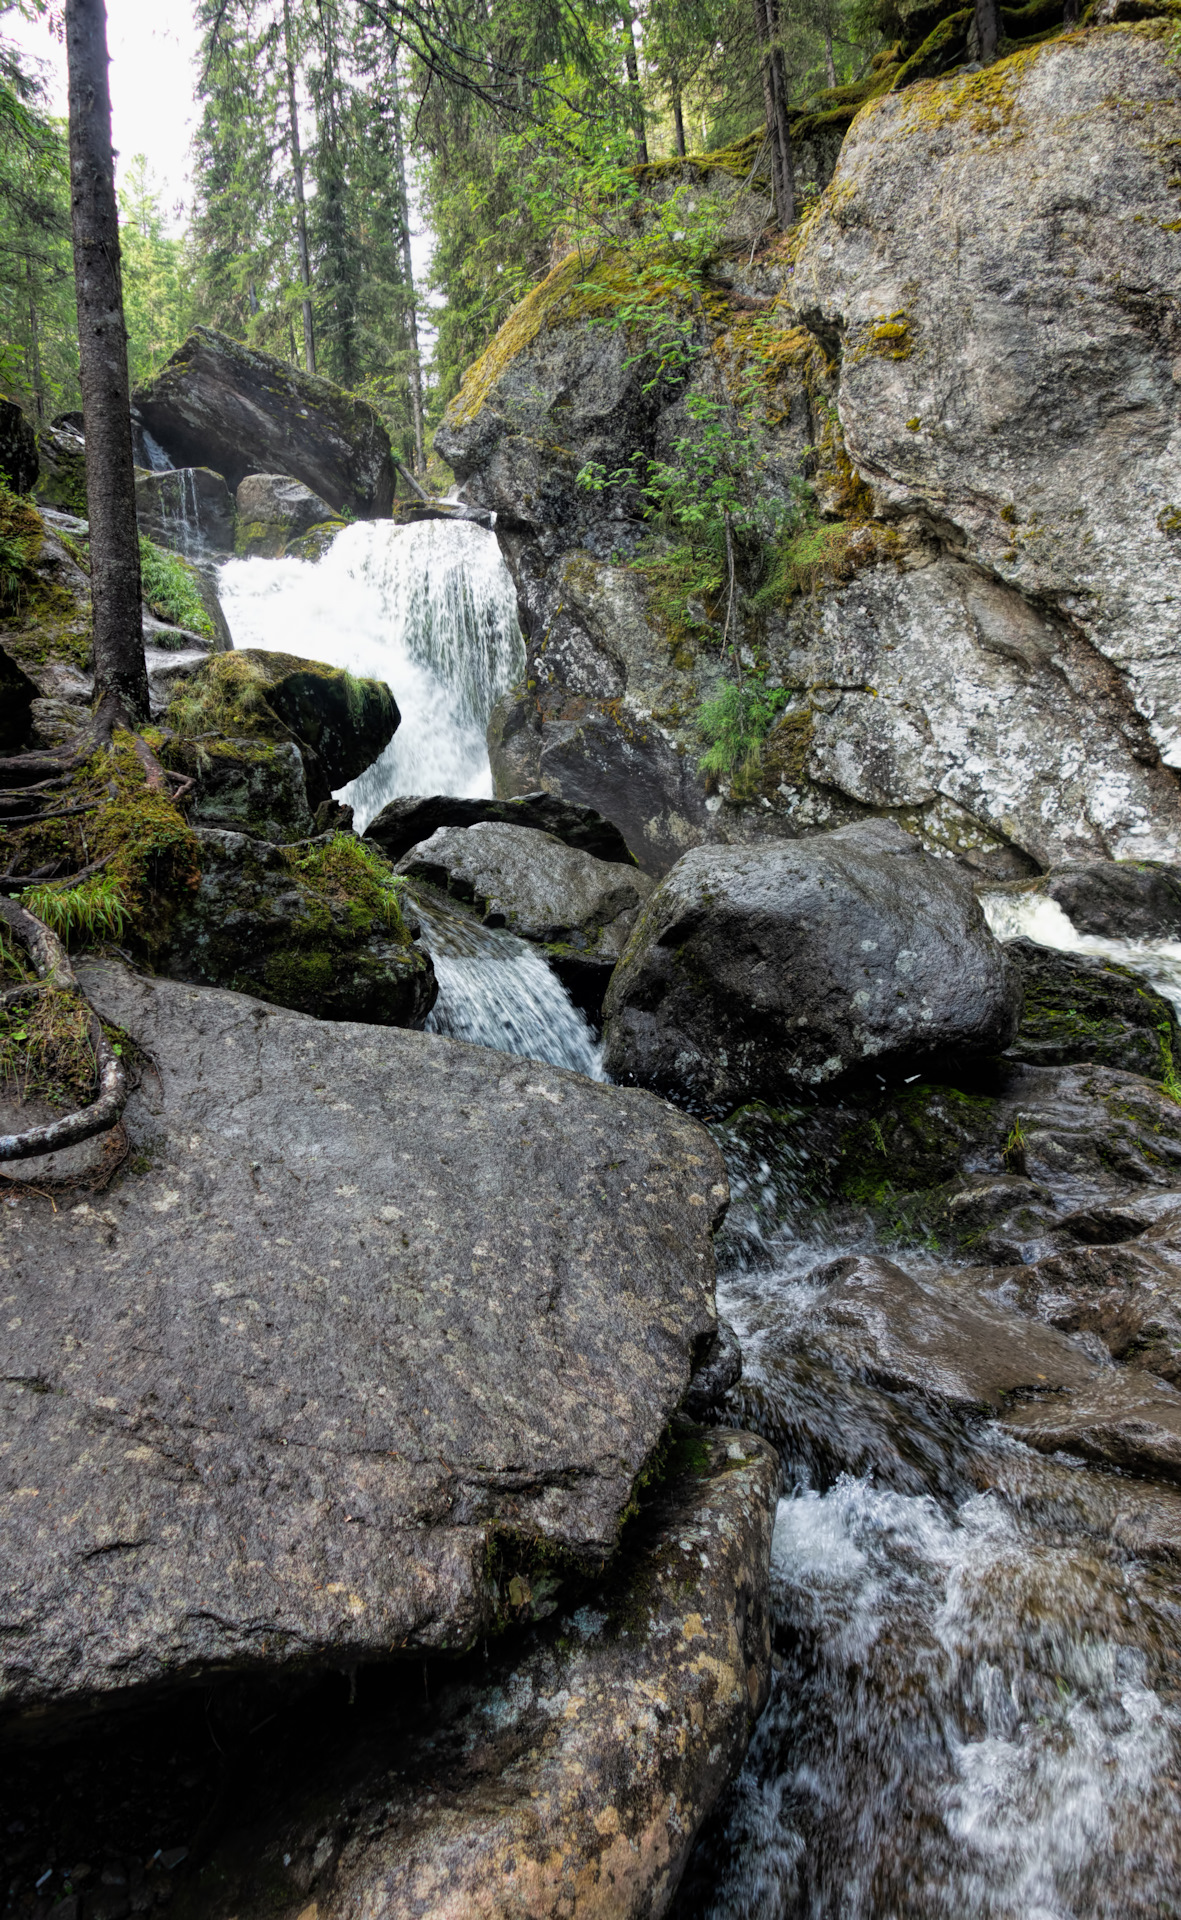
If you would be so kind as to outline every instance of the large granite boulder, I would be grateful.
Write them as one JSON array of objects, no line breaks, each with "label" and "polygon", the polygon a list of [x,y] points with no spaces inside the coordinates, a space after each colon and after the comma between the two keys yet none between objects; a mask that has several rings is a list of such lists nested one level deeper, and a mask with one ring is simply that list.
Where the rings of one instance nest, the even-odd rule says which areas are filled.
[{"label": "large granite boulder", "polygon": [[182,469],[136,473],[136,510],[141,532],[161,546],[178,551],[190,559],[206,555],[228,557],[235,549],[235,504],[222,475],[204,466],[190,466]]},{"label": "large granite boulder", "polygon": [[61,416],[38,432],[39,473],[35,488],[35,496],[41,505],[78,515],[87,516],[85,440],[79,428]]},{"label": "large granite boulder", "polygon": [[222,474],[234,490],[248,473],[291,474],[338,509],[369,517],[388,515],[393,500],[394,470],[388,434],[378,414],[363,401],[264,352],[247,347],[210,328],[197,327],[148,387],[135,394],[135,404],[143,423],[178,467],[207,466]]},{"label": "large granite boulder", "polygon": [[333,508],[316,492],[288,474],[248,474],[239,484],[236,496],[237,518],[236,550],[240,556],[282,557],[290,543],[333,520]]},{"label": "large granite boulder", "polygon": [[1020,989],[984,920],[967,876],[951,862],[935,860],[892,823],[874,821],[783,845],[751,849],[700,848],[687,853],[651,896],[611,982],[605,1006],[606,1066],[611,1075],[721,1110],[855,1077],[912,1074],[935,1061],[966,1063],[1005,1048],[1016,1032]]},{"label": "large granite boulder", "polygon": [[652,891],[653,881],[633,865],[610,864],[535,828],[485,821],[469,827],[442,827],[398,861],[397,872],[441,887],[463,902],[474,904],[489,925],[505,928],[523,938],[571,950],[580,957],[613,968],[624,948],[640,907]]},{"label": "large granite boulder", "polygon": [[535,1062],[420,1034],[310,1020],[244,997],[133,974],[113,962],[84,969],[85,990],[104,1017],[130,1032],[150,1063],[127,1108],[128,1170],[107,1194],[56,1204],[32,1191],[0,1210],[5,1300],[0,1355],[6,1446],[0,1457],[0,1698],[10,1714],[236,1669],[277,1670],[467,1647],[498,1624],[505,1591],[519,1615],[546,1565],[600,1567],[614,1551],[622,1518],[714,1326],[712,1229],[727,1193],[718,1152],[698,1125],[643,1093],[612,1088]]},{"label": "large granite boulder", "polygon": [[537,791],[505,799],[467,798],[451,796],[402,796],[389,801],[366,829],[366,837],[379,845],[387,858],[396,861],[442,827],[469,827],[485,820],[541,830],[601,861],[627,865],[630,855],[619,829],[592,808],[564,801],[549,792]]},{"label": "large granite boulder", "polygon": [[40,465],[36,434],[17,402],[0,396],[0,475],[12,490],[21,495],[30,492],[37,481]]}]

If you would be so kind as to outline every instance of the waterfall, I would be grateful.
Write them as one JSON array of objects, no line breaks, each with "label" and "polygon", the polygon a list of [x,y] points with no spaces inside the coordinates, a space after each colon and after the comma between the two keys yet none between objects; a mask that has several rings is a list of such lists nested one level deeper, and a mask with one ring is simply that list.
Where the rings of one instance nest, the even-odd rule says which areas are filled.
[{"label": "waterfall", "polygon": [[1122,940],[1080,934],[1057,902],[1035,892],[1015,893],[999,892],[980,892],[981,905],[990,928],[998,940],[1009,941],[1023,936],[1042,946],[1069,953],[1106,959],[1137,971],[1181,1013],[1181,942],[1166,940]]},{"label": "waterfall", "polygon": [[435,521],[401,528],[390,522],[359,522],[344,529],[318,563],[295,559],[230,561],[220,570],[219,590],[236,646],[292,652],[389,683],[403,717],[399,731],[380,758],[337,796],[352,807],[361,833],[389,799],[402,794],[490,795],[492,790],[485,734],[492,705],[523,671],[524,649],[517,623],[515,591],[493,534],[468,522]]},{"label": "waterfall", "polygon": [[146,428],[141,427],[139,431],[141,436],[143,449],[147,457],[148,465],[151,471],[160,472],[173,470],[173,464],[159,443]]}]

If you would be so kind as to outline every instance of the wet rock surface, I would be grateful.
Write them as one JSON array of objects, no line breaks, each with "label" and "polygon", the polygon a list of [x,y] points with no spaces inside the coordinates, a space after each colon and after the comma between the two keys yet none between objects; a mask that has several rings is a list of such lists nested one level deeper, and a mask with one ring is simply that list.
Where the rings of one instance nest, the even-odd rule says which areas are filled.
[{"label": "wet rock surface", "polygon": [[921,853],[914,840],[890,823],[873,821],[787,845],[758,849],[697,849],[687,854],[653,894],[610,985],[604,1011],[607,1066],[612,1075],[694,1099],[715,1110],[825,1084],[858,1072],[895,1073],[947,1052],[963,1061],[1004,1048],[1016,1029],[1018,996],[1015,982],[961,871]]},{"label": "wet rock surface", "polygon": [[284,653],[244,648],[237,657],[249,663],[273,718],[295,738],[304,758],[309,800],[314,807],[329,799],[333,790],[340,787],[369,767],[392,738],[400,723],[400,712],[388,687],[381,681],[357,678],[344,670]]},{"label": "wet rock surface", "polygon": [[170,471],[136,473],[136,510],[141,532],[163,547],[176,550],[190,557],[202,553],[225,558],[235,551],[235,502],[221,474],[202,465]]},{"label": "wet rock surface", "polygon": [[493,1624],[499,1602],[487,1555],[496,1537],[524,1579],[549,1548],[592,1568],[609,1557],[635,1481],[687,1387],[694,1356],[713,1330],[711,1225],[727,1193],[716,1150],[695,1124],[645,1095],[602,1086],[531,1061],[392,1030],[312,1022],[243,997],[138,977],[109,963],[86,968],[86,989],[104,1016],[132,1033],[152,1064],[128,1108],[129,1172],[101,1202],[59,1206],[32,1194],[3,1209],[6,1433],[3,1461],[4,1704],[12,1712],[235,1667],[269,1669],[466,1644]]},{"label": "wet rock surface", "polygon": [[290,543],[333,518],[333,507],[310,488],[286,474],[250,474],[240,482],[236,495],[237,521],[236,550],[240,556],[282,557]]},{"label": "wet rock surface", "polygon": [[465,798],[450,796],[400,796],[387,803],[366,829],[366,837],[374,841],[388,858],[395,862],[441,827],[469,827],[485,820],[540,830],[602,861],[627,865],[630,856],[620,831],[593,809],[566,802],[549,793],[537,791],[506,799]]},{"label": "wet rock surface", "polygon": [[1024,991],[1018,1037],[1007,1051],[1009,1058],[1038,1066],[1091,1061],[1153,1078],[1162,1078],[1181,1039],[1173,1007],[1133,970],[1112,961],[1054,951],[1024,939],[1006,942],[1005,953],[1019,974]]},{"label": "wet rock surface", "polygon": [[378,415],[363,401],[260,350],[248,348],[209,328],[198,327],[147,388],[135,393],[134,402],[141,419],[177,467],[207,466],[222,474],[234,491],[248,473],[290,474],[339,510],[346,507],[358,516],[388,516],[393,498],[393,467],[388,435]]},{"label": "wet rock surface", "polygon": [[1127,861],[1082,863],[1053,870],[1036,888],[1058,904],[1079,933],[1123,940],[1150,939],[1181,940],[1181,870],[1165,864]]},{"label": "wet rock surface", "polygon": [[622,952],[640,908],[651,892],[653,882],[636,867],[601,861],[545,832],[492,821],[465,827],[442,827],[399,861],[398,872],[440,887],[461,901],[473,904],[488,924],[503,927],[522,938],[571,949],[582,958],[596,960],[611,970]]}]

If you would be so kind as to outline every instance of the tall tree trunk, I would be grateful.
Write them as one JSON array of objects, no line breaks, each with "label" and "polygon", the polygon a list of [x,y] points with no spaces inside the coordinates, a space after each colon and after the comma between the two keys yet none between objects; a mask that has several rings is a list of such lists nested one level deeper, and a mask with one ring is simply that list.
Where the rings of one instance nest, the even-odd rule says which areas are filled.
[{"label": "tall tree trunk", "polygon": [[301,281],[305,294],[301,303],[305,368],[310,375],[316,372],[311,292],[310,259],[308,245],[303,163],[300,141],[296,89],[295,61],[293,57],[290,15],[290,0],[284,0],[284,39],[288,88],[288,98],[292,160],[295,186],[297,235]]},{"label": "tall tree trunk", "polygon": [[974,15],[969,34],[969,54],[984,65],[992,64],[996,60],[1000,25],[999,19],[998,0],[975,0]]},{"label": "tall tree trunk", "polygon": [[407,303],[406,316],[410,355],[410,386],[416,472],[425,476],[426,466],[422,381],[412,254],[410,225],[397,60],[397,42],[391,26],[389,37],[389,58],[391,81],[391,101],[403,267]]},{"label": "tall tree trunk", "polygon": [[684,125],[682,95],[680,85],[674,85],[671,96],[674,120],[676,152],[682,158],[686,156],[686,141]]},{"label": "tall tree trunk", "polygon": [[105,0],[66,0],[72,230],[89,515],[95,685],[100,727],[143,724],[150,714],[142,628],[140,560],[135,495],[126,332],[122,301],[119,234],[111,133]]},{"label": "tall tree trunk", "polygon": [[831,24],[826,22],[823,30],[824,36],[827,74],[829,87],[835,88],[837,81],[833,50],[833,38]]},{"label": "tall tree trunk", "polygon": [[639,81],[638,60],[634,28],[634,15],[630,5],[625,1],[621,14],[624,36],[625,61],[632,104],[633,125],[635,133],[637,157],[640,164],[649,164],[649,153],[646,138],[643,96]]},{"label": "tall tree trunk", "polygon": [[39,324],[32,279],[31,263],[26,256],[25,265],[30,347],[29,356],[29,369],[35,416],[39,425],[44,422],[43,377],[39,336]]},{"label": "tall tree trunk", "polygon": [[795,186],[789,122],[787,69],[779,39],[780,27],[777,0],[754,0],[754,18],[761,54],[761,69],[768,135],[771,143],[773,183],[777,224],[782,230],[790,227],[795,221]]}]

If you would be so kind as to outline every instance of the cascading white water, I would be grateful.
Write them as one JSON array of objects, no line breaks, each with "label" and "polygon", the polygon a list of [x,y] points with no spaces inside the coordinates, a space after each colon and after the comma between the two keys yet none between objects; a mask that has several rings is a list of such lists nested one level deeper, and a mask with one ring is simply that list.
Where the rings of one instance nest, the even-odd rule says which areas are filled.
[{"label": "cascading white water", "polygon": [[1046,947],[1065,952],[1108,959],[1138,971],[1181,1012],[1181,942],[1166,940],[1120,940],[1080,934],[1057,902],[1037,893],[981,892],[980,901],[992,933],[1002,942],[1024,937]]},{"label": "cascading white water", "polygon": [[354,807],[357,830],[362,832],[389,799],[401,794],[487,796],[492,791],[485,733],[492,706],[520,675],[525,661],[513,586],[493,534],[468,522],[437,521],[401,528],[389,522],[361,522],[344,529],[318,563],[295,559],[231,561],[221,569],[218,588],[236,646],[292,652],[384,680],[391,688],[402,715],[399,731],[380,758],[337,796]]}]

